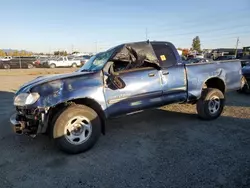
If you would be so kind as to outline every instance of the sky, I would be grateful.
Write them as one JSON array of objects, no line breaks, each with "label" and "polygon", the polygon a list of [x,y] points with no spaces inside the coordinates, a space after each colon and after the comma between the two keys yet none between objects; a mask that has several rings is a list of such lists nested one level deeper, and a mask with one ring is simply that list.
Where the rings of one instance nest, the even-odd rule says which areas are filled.
[{"label": "sky", "polygon": [[1,20],[0,35],[0,49],[11,49],[26,50],[36,52],[51,52],[58,50],[89,52],[102,51],[121,43],[150,40],[170,41],[177,47],[186,48],[190,48],[194,37],[199,35],[201,42],[201,47],[206,48],[235,47],[237,38],[239,36],[239,47],[250,46],[250,0],[174,0],[41,0],[1,0],[0,4],[1,8],[0,15]]}]

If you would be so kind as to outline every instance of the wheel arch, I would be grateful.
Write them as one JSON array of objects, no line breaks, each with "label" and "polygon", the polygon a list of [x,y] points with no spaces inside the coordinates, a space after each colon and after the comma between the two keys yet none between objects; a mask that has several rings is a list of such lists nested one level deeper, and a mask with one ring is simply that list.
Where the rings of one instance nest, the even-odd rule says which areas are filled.
[{"label": "wheel arch", "polygon": [[85,98],[74,99],[66,102],[60,103],[56,105],[53,107],[51,107],[48,113],[48,123],[49,121],[48,126],[49,127],[53,126],[50,124],[54,123],[54,121],[67,107],[73,104],[76,104],[85,105],[89,107],[95,111],[98,115],[100,117],[101,123],[101,128],[102,134],[106,135],[105,134],[105,131],[106,117],[105,113],[99,103],[93,99],[87,97]]},{"label": "wheel arch", "polygon": [[208,79],[203,83],[203,85],[202,89],[207,88],[214,88],[218,89],[224,94],[226,91],[226,86],[224,80],[220,79],[222,78],[217,77],[213,77]]}]

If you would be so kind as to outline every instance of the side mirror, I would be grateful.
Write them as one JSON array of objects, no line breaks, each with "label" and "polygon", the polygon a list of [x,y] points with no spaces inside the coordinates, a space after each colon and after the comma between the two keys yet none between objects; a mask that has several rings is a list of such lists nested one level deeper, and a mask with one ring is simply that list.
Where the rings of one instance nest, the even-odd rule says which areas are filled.
[{"label": "side mirror", "polygon": [[118,76],[114,76],[114,79],[113,84],[119,89],[121,89],[125,87],[125,84],[123,80]]},{"label": "side mirror", "polygon": [[107,80],[109,84],[108,84],[111,89],[121,89],[125,87],[126,85],[122,79],[118,76],[117,75],[113,75],[109,74],[109,76],[107,75],[108,76],[108,80]]}]

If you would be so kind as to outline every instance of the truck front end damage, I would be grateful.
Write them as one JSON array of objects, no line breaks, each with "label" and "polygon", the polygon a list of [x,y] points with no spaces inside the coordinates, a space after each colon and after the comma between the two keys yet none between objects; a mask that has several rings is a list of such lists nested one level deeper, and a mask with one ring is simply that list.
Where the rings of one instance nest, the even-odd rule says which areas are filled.
[{"label": "truck front end damage", "polygon": [[[77,99],[81,99],[87,96],[96,96],[104,101],[104,97],[102,97],[101,83],[102,81],[99,77],[100,73],[84,72],[74,72],[76,73],[57,75],[51,76],[39,77],[24,85],[16,92],[14,101],[14,105],[16,109],[16,113],[11,116],[10,121],[13,127],[15,133],[20,134],[25,134],[29,135],[33,137],[39,134],[47,132],[47,129],[54,119],[55,115],[69,105],[70,105],[72,100]],[[101,104],[105,104],[103,101]]]},{"label": "truck front end damage", "polygon": [[13,127],[14,132],[18,134],[26,134],[33,137],[41,133],[45,133],[48,124],[49,108],[38,108],[28,109],[21,107],[16,107],[16,113],[11,116],[10,121]]}]

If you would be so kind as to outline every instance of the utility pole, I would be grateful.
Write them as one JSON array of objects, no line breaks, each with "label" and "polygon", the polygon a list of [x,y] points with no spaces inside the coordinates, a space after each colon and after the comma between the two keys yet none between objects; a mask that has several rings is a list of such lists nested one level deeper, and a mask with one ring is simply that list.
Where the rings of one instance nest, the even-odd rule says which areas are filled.
[{"label": "utility pole", "polygon": [[146,42],[148,39],[148,29],[146,28],[145,32]]},{"label": "utility pole", "polygon": [[72,54],[74,51],[74,45],[72,43],[71,49],[72,47],[71,52]]},{"label": "utility pole", "polygon": [[239,41],[239,37],[237,37],[236,45],[235,56],[236,58],[237,56],[237,52]]}]

